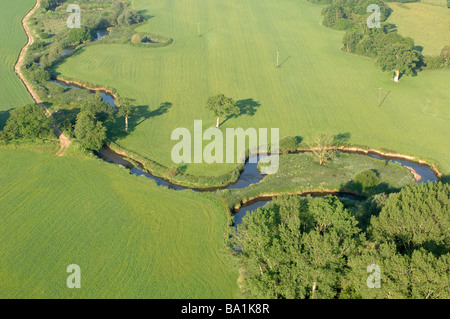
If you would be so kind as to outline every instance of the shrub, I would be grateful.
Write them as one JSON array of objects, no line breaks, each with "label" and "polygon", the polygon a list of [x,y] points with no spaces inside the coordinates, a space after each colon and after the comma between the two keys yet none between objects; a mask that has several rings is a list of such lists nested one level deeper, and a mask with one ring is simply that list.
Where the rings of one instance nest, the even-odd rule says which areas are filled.
[{"label": "shrub", "polygon": [[279,143],[279,149],[282,150],[295,151],[298,147],[298,143],[296,138],[294,137],[289,136],[281,139]]},{"label": "shrub", "polygon": [[131,39],[132,44],[137,44],[142,42],[142,38],[140,34],[138,33],[137,33],[133,35]]},{"label": "shrub", "polygon": [[444,65],[444,60],[442,56],[424,56],[423,61],[424,64],[426,69],[439,69],[443,67]]},{"label": "shrub", "polygon": [[356,174],[354,178],[355,185],[363,192],[367,191],[376,186],[380,183],[380,180],[376,173],[372,170],[366,170]]},{"label": "shrub", "polygon": [[444,47],[441,51],[440,56],[446,61],[444,62],[449,62],[450,60],[450,45],[448,45]]},{"label": "shrub", "polygon": [[52,36],[48,33],[46,32],[42,32],[39,34],[42,39],[47,39],[51,37]]},{"label": "shrub", "polygon": [[45,82],[50,80],[50,73],[44,69],[40,67],[37,67],[33,68],[33,66],[29,69],[32,71],[31,75],[31,79],[38,83],[45,83]]},{"label": "shrub", "polygon": [[82,43],[87,42],[93,39],[92,30],[86,26],[82,26],[84,27],[70,29],[67,36],[71,44],[78,44]]}]

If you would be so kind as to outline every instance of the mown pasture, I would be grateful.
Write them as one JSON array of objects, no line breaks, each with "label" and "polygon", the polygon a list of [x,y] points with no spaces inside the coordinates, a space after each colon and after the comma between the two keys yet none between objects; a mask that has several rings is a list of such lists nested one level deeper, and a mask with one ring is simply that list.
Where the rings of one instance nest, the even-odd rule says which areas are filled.
[{"label": "mown pasture", "polygon": [[424,55],[439,55],[443,47],[450,44],[450,9],[443,6],[421,3],[409,3],[405,4],[393,3],[388,3],[393,11],[387,21],[396,25],[398,32],[404,36],[412,37],[415,41],[416,46],[420,46]]},{"label": "mown pasture", "polygon": [[14,71],[14,66],[18,58],[20,51],[27,41],[26,34],[22,27],[21,22],[22,18],[28,13],[35,4],[35,0],[24,0],[20,1],[0,1],[0,11],[2,14],[0,21],[0,86],[0,129],[4,123],[6,116],[2,116],[2,111],[8,110],[15,107],[28,103],[32,101],[24,86]]},{"label": "mown pasture", "polygon": [[[224,206],[211,197],[199,195],[190,191],[176,192],[158,187],[148,180],[130,175],[127,170],[90,157],[78,155],[54,156],[57,146],[38,152],[22,148],[0,147],[0,298],[234,298],[237,293],[237,273],[225,251],[227,217]],[[67,274],[66,269],[71,263],[81,266],[81,289],[69,289],[66,285]]]}]

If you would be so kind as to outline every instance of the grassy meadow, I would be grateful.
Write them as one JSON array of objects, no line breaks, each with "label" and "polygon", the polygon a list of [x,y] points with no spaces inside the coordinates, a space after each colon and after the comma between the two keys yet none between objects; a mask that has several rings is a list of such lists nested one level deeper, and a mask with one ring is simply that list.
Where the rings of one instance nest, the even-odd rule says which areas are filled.
[{"label": "grassy meadow", "polygon": [[443,47],[450,44],[450,9],[442,6],[438,6],[439,3],[434,4],[422,3],[408,3],[404,4],[390,3],[389,4],[393,11],[391,15],[388,19],[388,22],[395,24],[398,32],[404,36],[412,37],[415,41],[416,46],[423,46],[423,54],[428,55],[439,55]]},{"label": "grassy meadow", "polygon": [[22,18],[28,13],[35,4],[35,0],[22,0],[18,1],[0,1],[0,10],[2,17],[0,20],[0,81],[0,129],[4,124],[5,116],[2,116],[2,112],[21,105],[32,102],[31,98],[19,78],[14,71],[14,66],[17,60],[22,47],[26,44],[27,40],[26,34],[22,27],[21,22]]},{"label": "grassy meadow", "polygon": [[[130,175],[127,170],[89,157],[76,155],[54,156],[56,150],[52,149],[38,152],[25,149],[0,146],[0,298],[232,298],[237,296],[237,275],[224,251],[227,219],[223,206],[212,198],[196,194],[190,191],[177,192],[158,187],[148,180]],[[66,285],[67,274],[66,269],[69,264],[78,264],[81,268],[81,289],[68,289]]]},{"label": "grassy meadow", "polygon": [[[145,10],[153,17],[137,30],[171,36],[175,41],[168,47],[152,49],[116,44],[87,47],[61,64],[56,71],[64,76],[100,84],[116,88],[121,96],[136,98],[141,113],[132,119],[131,134],[116,142],[124,148],[142,155],[168,167],[173,166],[170,149],[178,142],[170,140],[172,130],[181,126],[193,130],[193,120],[202,119],[205,128],[215,125],[215,116],[203,107],[208,97],[219,92],[240,101],[251,113],[227,120],[221,127],[280,128],[280,136],[299,136],[307,143],[317,132],[325,132],[335,135],[345,133],[351,137],[348,142],[378,149],[382,148],[439,162],[446,173],[450,171],[450,161],[448,143],[450,136],[450,89],[450,72],[446,70],[422,72],[416,77],[404,76],[399,83],[394,83],[392,75],[376,68],[373,60],[340,52],[343,33],[320,26],[322,7],[298,0],[285,0],[281,3],[267,0],[208,0],[194,1],[136,0],[132,3],[137,10]],[[217,165],[193,164],[187,167],[186,173],[196,175],[221,175],[235,167],[229,164]],[[281,69],[275,67],[277,50],[280,54]],[[382,87],[382,105],[378,108],[378,95]],[[162,103],[171,107],[160,113]],[[202,36],[196,35],[199,22]]]},{"label": "grassy meadow", "polygon": [[[220,191],[220,196],[226,199],[228,206],[233,207],[243,201],[263,195],[273,194],[288,193],[292,194],[307,191],[337,191],[356,192],[362,195],[369,196],[374,193],[377,193],[397,191],[403,187],[414,184],[414,179],[412,174],[405,168],[396,164],[378,160],[362,155],[355,154],[339,153],[324,166],[320,166],[314,159],[311,153],[301,153],[297,154],[287,154],[280,156],[280,164],[279,171],[275,174],[265,176],[263,180],[244,189],[233,189]],[[362,192],[355,183],[355,175],[366,170],[373,170],[377,175],[379,179],[377,186],[368,192]]]}]

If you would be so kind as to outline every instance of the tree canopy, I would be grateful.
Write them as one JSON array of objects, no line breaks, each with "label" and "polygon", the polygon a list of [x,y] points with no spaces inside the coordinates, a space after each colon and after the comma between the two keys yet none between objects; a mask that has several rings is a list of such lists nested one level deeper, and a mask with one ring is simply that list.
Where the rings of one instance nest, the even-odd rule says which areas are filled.
[{"label": "tree canopy", "polygon": [[228,115],[237,114],[239,111],[235,101],[231,98],[227,97],[223,94],[219,94],[209,97],[206,103],[206,108],[214,112],[217,118],[216,128],[218,128],[220,124],[220,117],[224,115]]},{"label": "tree canopy", "polygon": [[245,281],[247,292],[252,296],[258,298],[331,298],[336,296],[340,277],[345,270],[346,258],[353,253],[364,239],[361,235],[355,219],[343,206],[341,202],[335,197],[318,198],[310,200],[298,197],[282,196],[274,200],[273,206],[268,208],[264,207],[244,217],[243,222],[238,228],[236,243],[242,251],[243,264],[246,266]]},{"label": "tree canopy", "polygon": [[[242,251],[238,256],[244,271],[242,272],[244,293],[253,298],[444,298],[450,298],[450,264],[450,185],[439,182],[412,185],[377,202],[377,212],[381,208],[378,216],[373,215],[366,234],[359,226],[353,214],[334,196],[313,199],[304,197],[283,195],[275,199],[272,203],[246,215],[238,226],[234,241],[235,247]],[[370,271],[372,265],[379,267],[380,287],[369,287]]]},{"label": "tree canopy", "polygon": [[85,148],[90,150],[97,151],[102,147],[104,142],[106,138],[106,129],[101,121],[96,120],[95,114],[88,110],[84,110],[77,115],[77,119],[75,127],[75,134],[78,140],[81,144]]},{"label": "tree canopy", "polygon": [[417,65],[420,60],[419,55],[417,51],[409,49],[405,44],[392,44],[384,47],[379,53],[377,61],[377,65],[384,71],[395,71],[401,74],[414,74],[416,70]]},{"label": "tree canopy", "polygon": [[6,139],[24,139],[43,138],[47,138],[50,136],[54,136],[50,126],[51,122],[47,117],[41,107],[35,104],[28,104],[12,110],[4,128],[3,134]]}]

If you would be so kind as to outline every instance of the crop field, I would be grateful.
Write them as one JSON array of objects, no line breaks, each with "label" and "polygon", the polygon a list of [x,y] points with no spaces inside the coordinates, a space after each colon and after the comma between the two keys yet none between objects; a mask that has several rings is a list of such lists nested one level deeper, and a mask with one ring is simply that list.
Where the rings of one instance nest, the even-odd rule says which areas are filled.
[{"label": "crop field", "polygon": [[446,7],[429,4],[419,3],[412,3],[402,4],[390,3],[389,6],[394,10],[387,22],[395,24],[399,33],[405,36],[409,36],[414,38],[416,46],[423,46],[423,53],[427,55],[438,55],[441,51],[443,47],[450,44],[450,10]]},{"label": "crop field", "polygon": [[[172,130],[181,126],[192,130],[194,120],[202,118],[204,127],[215,125],[215,116],[203,107],[208,97],[220,92],[242,102],[250,112],[224,122],[222,128],[233,127],[280,128],[280,136],[299,136],[307,143],[318,131],[333,134],[349,133],[349,142],[378,149],[383,148],[429,160],[439,162],[446,172],[450,171],[449,149],[445,142],[450,139],[450,89],[450,72],[444,70],[423,72],[418,77],[404,76],[399,83],[392,82],[392,74],[383,72],[376,68],[373,60],[340,52],[343,32],[333,31],[320,25],[322,7],[298,0],[284,0],[282,4],[268,0],[192,1],[135,0],[133,5],[139,10],[147,10],[153,17],[137,30],[170,36],[175,40],[169,47],[151,49],[118,44],[89,47],[69,58],[56,71],[65,76],[117,88],[121,96],[135,98],[143,111],[132,127],[131,133],[125,138],[117,141],[121,146],[167,166],[172,166],[171,149],[176,142],[170,139]],[[229,171],[234,166],[225,164],[210,165],[192,164],[187,167],[187,173],[198,175],[218,175]],[[280,51],[280,69],[275,68],[277,51]],[[379,88],[382,88],[382,105],[378,108]],[[167,102],[170,107],[159,113],[161,104]],[[201,37],[197,35],[199,22]]]},{"label": "crop field", "polygon": [[26,42],[27,37],[21,25],[21,20],[35,4],[35,0],[23,0],[19,1],[0,1],[0,11],[2,14],[0,21],[0,86],[0,94],[1,100],[0,107],[0,128],[2,127],[5,118],[1,116],[1,112],[28,103],[32,101],[27,92],[24,86],[13,70],[21,49]]},{"label": "crop field", "polygon": [[[223,254],[226,224],[226,215],[223,208],[214,200],[189,192],[176,192],[158,187],[147,180],[132,176],[125,170],[95,159],[77,156],[54,157],[54,150],[37,152],[29,150],[0,147],[0,298],[219,298],[232,298],[236,296],[238,275]],[[67,289],[66,282],[68,275],[66,269],[69,264],[78,264],[82,270],[82,289]]]}]

